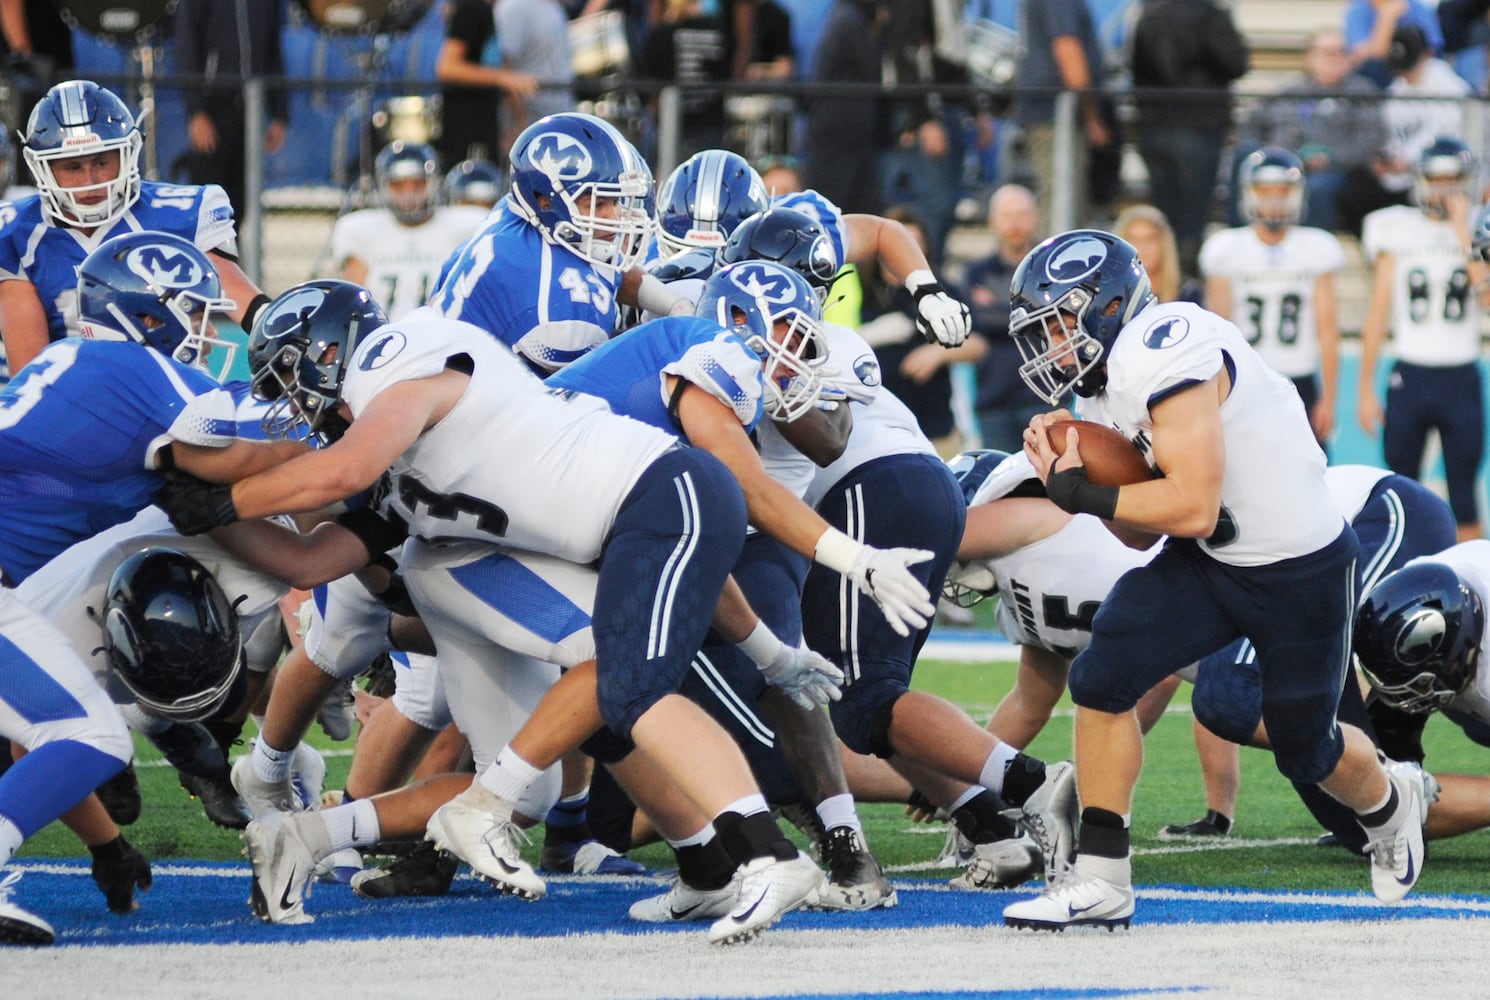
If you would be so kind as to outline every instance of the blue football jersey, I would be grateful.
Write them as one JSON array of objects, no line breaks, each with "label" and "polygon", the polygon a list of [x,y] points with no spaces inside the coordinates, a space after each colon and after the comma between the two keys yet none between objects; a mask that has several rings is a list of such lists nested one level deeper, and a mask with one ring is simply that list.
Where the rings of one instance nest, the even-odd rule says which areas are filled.
[{"label": "blue football jersey", "polygon": [[209,446],[227,446],[236,432],[234,399],[206,374],[137,344],[69,338],[50,345],[0,391],[0,566],[16,584],[70,545],[134,516],[151,503],[164,475],[153,467],[158,450],[173,441]]},{"label": "blue football jersey", "polygon": [[762,360],[743,340],[709,320],[695,317],[671,317],[646,322],[602,346],[545,380],[550,387],[584,393],[606,399],[613,411],[676,435],[681,433],[669,414],[665,376],[674,375],[708,392],[733,410],[747,431],[752,431],[761,418],[763,385]]},{"label": "blue football jersey", "polygon": [[772,207],[786,208],[806,214],[816,219],[823,227],[832,244],[840,266],[847,264],[848,234],[842,211],[837,205],[816,191],[810,189],[774,197],[772,201]]},{"label": "blue football jersey", "polygon": [[591,264],[565,247],[548,242],[512,208],[509,197],[500,203],[481,230],[460,247],[446,264],[428,304],[446,316],[471,323],[503,342],[541,376],[556,371],[608,340],[615,331],[617,320],[616,292],[622,276],[615,269]]},{"label": "blue football jersey", "polygon": [[11,203],[0,203],[0,281],[19,279],[31,281],[46,312],[50,339],[55,341],[78,334],[77,268],[88,254],[109,238],[129,232],[149,230],[165,232],[187,239],[204,251],[215,250],[233,258],[237,253],[233,211],[221,186],[184,186],[142,181],[140,198],[119,220],[86,236],[80,230],[53,225],[43,211],[39,194],[28,196]]}]

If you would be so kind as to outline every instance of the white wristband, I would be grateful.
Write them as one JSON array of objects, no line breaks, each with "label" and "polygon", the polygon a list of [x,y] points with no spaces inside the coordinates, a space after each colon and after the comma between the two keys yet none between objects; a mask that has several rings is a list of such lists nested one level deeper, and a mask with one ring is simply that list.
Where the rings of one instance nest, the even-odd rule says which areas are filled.
[{"label": "white wristband", "polygon": [[650,274],[643,274],[636,296],[637,304],[642,310],[657,316],[667,316],[676,305],[681,301],[680,297],[671,292],[658,278]]},{"label": "white wristband", "polygon": [[850,573],[864,547],[863,543],[856,541],[838,529],[830,527],[817,541],[814,554],[814,561],[823,566],[845,575]]},{"label": "white wristband", "polygon": [[938,284],[937,280],[929,269],[916,269],[905,276],[903,284],[906,290],[913,294],[924,285]]},{"label": "white wristband", "polygon": [[763,621],[758,620],[756,626],[748,636],[735,645],[758,666],[764,667],[772,662],[784,644],[767,626]]}]

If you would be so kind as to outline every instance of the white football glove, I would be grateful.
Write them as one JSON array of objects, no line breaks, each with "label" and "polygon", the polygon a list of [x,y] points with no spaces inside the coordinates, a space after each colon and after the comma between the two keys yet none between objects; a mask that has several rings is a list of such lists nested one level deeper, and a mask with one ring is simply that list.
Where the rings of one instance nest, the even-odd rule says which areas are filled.
[{"label": "white football glove", "polygon": [[902,637],[925,627],[935,611],[926,587],[909,572],[908,567],[932,559],[933,553],[926,550],[903,548],[881,549],[865,545],[847,575],[859,590],[876,602],[893,630]]},{"label": "white football glove", "polygon": [[950,296],[929,270],[919,269],[906,276],[904,285],[912,294],[917,310],[916,327],[927,342],[951,348],[961,345],[971,333],[971,318],[968,306]]},{"label": "white football glove", "polygon": [[844,678],[842,671],[827,659],[804,646],[793,648],[783,643],[776,656],[770,663],[758,665],[769,684],[780,689],[804,710],[811,711],[841,698],[840,685]]}]

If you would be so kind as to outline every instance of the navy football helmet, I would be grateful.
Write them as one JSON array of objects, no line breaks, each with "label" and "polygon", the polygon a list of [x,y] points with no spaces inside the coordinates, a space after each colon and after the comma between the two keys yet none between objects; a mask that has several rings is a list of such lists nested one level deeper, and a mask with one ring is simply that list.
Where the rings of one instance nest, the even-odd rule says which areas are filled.
[{"label": "navy football helmet", "polygon": [[227,700],[240,671],[242,660],[238,614],[213,576],[196,560],[174,549],[154,546],[128,556],[115,570],[108,584],[103,619],[103,647],[114,676],[140,706],[152,714],[178,722],[196,722],[211,715]]},{"label": "navy football helmet", "polygon": [[740,223],[718,251],[718,260],[721,265],[747,260],[764,260],[780,263],[799,273],[817,291],[820,302],[824,300],[841,264],[831,241],[821,223],[810,215],[790,209],[771,208]]},{"label": "navy football helmet", "polygon": [[1414,202],[1428,215],[1435,218],[1446,218],[1448,214],[1448,200],[1455,195],[1470,195],[1476,172],[1475,160],[1465,143],[1455,137],[1441,136],[1434,139],[1421,153],[1414,164]]},{"label": "navy football helmet", "polygon": [[1490,263],[1490,204],[1486,204],[1478,209],[1474,220],[1471,235],[1471,252],[1474,257],[1486,263]]},{"label": "navy football helmet", "polygon": [[496,164],[484,159],[469,159],[456,164],[446,175],[444,181],[444,194],[446,203],[452,205],[471,205],[491,209],[507,190],[508,183],[505,174]]},{"label": "navy football helmet", "polygon": [[1067,232],[1045,240],[1026,255],[1011,279],[1011,310],[1009,332],[1019,347],[1023,360],[1019,374],[1036,395],[1055,406],[1069,389],[1086,398],[1098,394],[1106,385],[1105,359],[1122,328],[1155,300],[1147,273],[1132,245],[1109,232],[1087,229]]},{"label": "navy football helmet", "polygon": [[270,438],[293,439],[305,432],[335,440],[346,427],[337,411],[347,363],[363,338],[389,321],[366,289],[351,282],[327,279],[307,282],[287,290],[257,314],[247,347],[254,397],[271,403],[263,418],[263,428]]},{"label": "navy football helmet", "polygon": [[678,166],[662,184],[657,200],[657,238],[664,256],[673,256],[693,248],[719,248],[743,220],[768,208],[768,197],[759,175],[742,156],[726,150],[710,149],[694,154]]},{"label": "navy football helmet", "polygon": [[429,145],[395,140],[378,153],[374,165],[375,181],[384,207],[388,208],[399,222],[411,226],[420,225],[432,217],[438,200],[440,171],[437,152]]},{"label": "navy football helmet", "polygon": [[[27,126],[23,154],[36,182],[44,210],[59,224],[89,228],[105,226],[120,218],[138,199],[141,183],[139,164],[142,137],[133,115],[118,97],[90,80],[72,80],[54,85],[34,107]],[[119,170],[114,179],[84,186],[65,187],[55,176],[54,166],[60,161],[112,152],[118,154]]]},{"label": "navy football helmet", "polygon": [[959,484],[966,504],[971,505],[975,495],[993,470],[1010,456],[1008,452],[992,449],[979,449],[961,453],[948,461],[948,466]]},{"label": "navy football helmet", "polygon": [[788,268],[768,261],[744,261],[720,268],[705,282],[694,313],[738,334],[764,360],[764,408],[772,419],[789,422],[798,418],[818,403],[822,387],[820,368],[827,354],[821,331],[821,312],[817,297],[804,278]]},{"label": "navy football helmet", "polygon": [[152,347],[182,363],[195,365],[220,378],[230,369],[238,345],[217,337],[212,319],[232,313],[237,305],[223,296],[219,276],[205,253],[186,239],[164,232],[143,231],[112,237],[87,256],[78,268],[79,334],[85,338],[134,341]]},{"label": "navy football helmet", "polygon": [[1240,206],[1243,217],[1270,230],[1279,230],[1298,223],[1304,216],[1306,200],[1304,166],[1300,158],[1290,151],[1280,147],[1264,147],[1253,152],[1244,159],[1239,169]]},{"label": "navy football helmet", "polygon": [[652,228],[653,181],[650,169],[631,143],[605,120],[575,111],[547,116],[527,127],[514,142],[509,155],[513,202],[520,215],[537,228],[547,241],[565,246],[591,263],[625,270],[640,260]]},{"label": "navy football helmet", "polygon": [[1485,625],[1485,613],[1481,597],[1444,562],[1415,562],[1381,579],[1363,598],[1354,625],[1354,652],[1365,676],[1385,704],[1409,713],[1426,714],[1445,706],[1474,681]]}]

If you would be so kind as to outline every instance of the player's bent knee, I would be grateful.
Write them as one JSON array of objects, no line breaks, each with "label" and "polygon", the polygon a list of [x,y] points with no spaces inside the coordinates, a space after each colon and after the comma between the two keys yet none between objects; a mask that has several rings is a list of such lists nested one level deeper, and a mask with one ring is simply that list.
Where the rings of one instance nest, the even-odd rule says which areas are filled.
[{"label": "player's bent knee", "polygon": [[1270,726],[1268,730],[1277,768],[1286,778],[1301,784],[1317,784],[1333,773],[1344,751],[1344,741],[1338,725],[1332,725],[1329,730],[1320,732],[1317,727],[1310,727],[1308,732],[1292,731],[1283,726]]},{"label": "player's bent knee", "polygon": [[830,705],[830,716],[839,739],[855,753],[889,758],[895,752],[889,739],[894,705],[907,691],[905,684],[897,679],[887,678],[856,683],[845,689],[843,699]]}]

